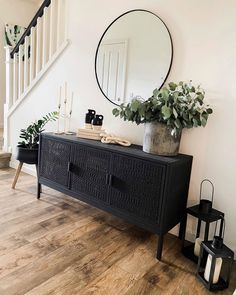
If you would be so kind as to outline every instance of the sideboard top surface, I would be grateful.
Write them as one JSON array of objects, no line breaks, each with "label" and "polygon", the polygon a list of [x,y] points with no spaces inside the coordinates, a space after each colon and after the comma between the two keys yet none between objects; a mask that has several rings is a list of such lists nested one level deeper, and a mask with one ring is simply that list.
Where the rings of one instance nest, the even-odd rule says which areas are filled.
[{"label": "sideboard top surface", "polygon": [[57,135],[53,133],[42,133],[43,138],[44,137],[49,138],[57,140],[65,141],[73,143],[78,143],[83,144],[90,147],[103,149],[111,152],[115,152],[125,154],[136,157],[141,158],[148,160],[162,162],[168,164],[169,164],[181,161],[188,161],[192,159],[192,156],[188,155],[180,154],[176,156],[172,157],[166,157],[150,154],[143,152],[142,147],[143,146],[137,145],[132,145],[128,147],[112,144],[105,144],[99,141],[79,138],[73,135]]}]

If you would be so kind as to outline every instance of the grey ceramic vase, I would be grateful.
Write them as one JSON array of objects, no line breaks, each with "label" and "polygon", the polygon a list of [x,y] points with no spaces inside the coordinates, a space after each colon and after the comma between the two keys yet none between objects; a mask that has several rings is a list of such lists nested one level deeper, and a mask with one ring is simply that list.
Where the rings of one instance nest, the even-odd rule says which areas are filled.
[{"label": "grey ceramic vase", "polygon": [[180,142],[181,138],[181,134],[180,134],[176,137],[171,135],[171,130],[165,124],[157,122],[153,122],[151,123],[146,123],[144,129],[143,150],[144,152],[154,154],[165,156],[175,156],[178,154],[179,150]]}]

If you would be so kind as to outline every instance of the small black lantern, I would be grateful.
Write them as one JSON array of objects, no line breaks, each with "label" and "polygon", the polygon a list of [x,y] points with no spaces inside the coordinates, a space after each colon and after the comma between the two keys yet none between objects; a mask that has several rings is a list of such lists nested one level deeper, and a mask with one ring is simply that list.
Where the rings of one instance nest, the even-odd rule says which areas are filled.
[{"label": "small black lantern", "polygon": [[[185,221],[185,225],[183,230],[182,239],[182,253],[188,258],[194,262],[198,264],[198,258],[200,254],[200,248],[202,241],[208,241],[210,223],[215,222],[221,220],[220,230],[220,234],[222,234],[223,226],[222,216],[224,216],[224,213],[213,208],[214,190],[214,186],[212,182],[208,179],[204,179],[201,183],[200,188],[200,200],[199,204],[191,207],[187,208],[186,212]],[[187,218],[187,214],[190,214],[198,219],[197,230],[195,237],[195,243],[188,242],[190,241],[185,241],[185,237]],[[202,192],[203,186],[206,182],[210,183],[212,189],[211,196],[211,200],[205,199],[207,198],[202,198]],[[203,221],[205,224],[204,239],[200,238],[200,234],[202,223]]]},{"label": "small black lantern", "polygon": [[231,271],[234,258],[234,252],[230,249],[223,243],[225,228],[225,221],[222,215],[222,221],[224,225],[223,233],[221,230],[218,236],[216,235],[217,223],[216,221],[215,233],[214,236],[213,241],[207,241],[201,243],[199,260],[198,259],[197,275],[198,279],[202,282],[207,289],[211,291],[215,291],[222,290],[228,288],[230,280]]}]

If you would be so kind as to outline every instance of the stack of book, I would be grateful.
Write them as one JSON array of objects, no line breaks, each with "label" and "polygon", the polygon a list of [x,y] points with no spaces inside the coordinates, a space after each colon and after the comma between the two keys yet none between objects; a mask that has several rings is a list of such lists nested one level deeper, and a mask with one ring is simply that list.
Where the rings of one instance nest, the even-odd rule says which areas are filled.
[{"label": "stack of book", "polygon": [[82,128],[79,128],[78,130],[77,137],[82,138],[95,140],[99,140],[100,142],[101,138],[100,134],[104,133],[104,129],[98,130]]}]

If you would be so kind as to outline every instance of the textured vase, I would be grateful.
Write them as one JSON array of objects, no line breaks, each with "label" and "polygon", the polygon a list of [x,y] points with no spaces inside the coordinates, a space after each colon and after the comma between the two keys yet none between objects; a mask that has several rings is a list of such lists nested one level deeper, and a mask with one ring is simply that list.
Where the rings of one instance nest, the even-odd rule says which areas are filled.
[{"label": "textured vase", "polygon": [[143,151],[147,153],[155,154],[165,156],[175,156],[178,154],[179,150],[180,141],[181,137],[181,133],[177,136],[172,136],[171,133],[171,129],[168,128],[167,125],[161,123],[155,122],[151,123],[146,123],[145,126],[143,144]]}]

